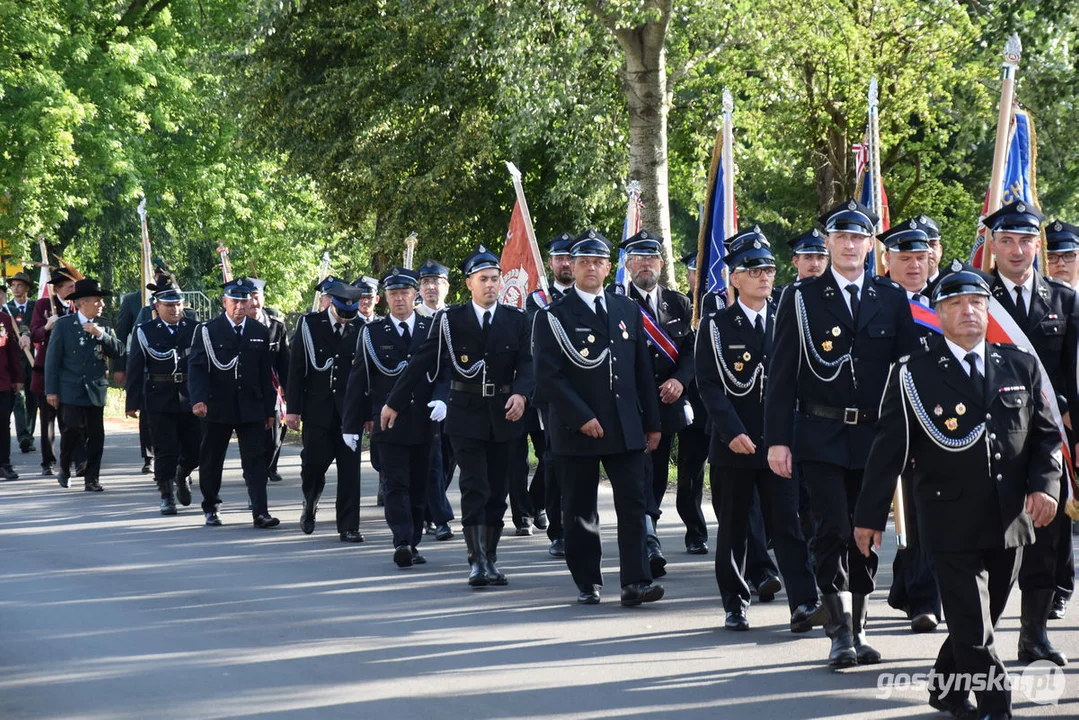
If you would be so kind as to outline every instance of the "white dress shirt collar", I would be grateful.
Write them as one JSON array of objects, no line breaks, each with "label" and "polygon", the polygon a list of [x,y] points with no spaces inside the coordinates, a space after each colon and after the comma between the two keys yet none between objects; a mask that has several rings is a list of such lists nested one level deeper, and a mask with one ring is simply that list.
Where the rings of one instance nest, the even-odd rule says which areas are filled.
[{"label": "white dress shirt collar", "polygon": [[403,336],[403,332],[400,325],[403,321],[405,323],[411,336],[413,333],[415,325],[416,313],[412,312],[406,319],[401,320],[391,315],[390,318],[393,323],[394,327],[397,331],[399,336]]},{"label": "white dress shirt collar", "polygon": [[748,320],[751,326],[755,325],[757,316],[760,316],[766,328],[767,323],[767,316],[765,313],[767,308],[767,304],[759,311],[754,310],[743,303],[740,297],[737,301],[737,303]]},{"label": "white dress shirt collar", "polygon": [[600,293],[596,294],[585,291],[575,284],[573,288],[580,298],[588,308],[595,312],[595,304],[596,298],[600,298],[601,304],[606,311],[606,300],[604,296],[604,293],[601,289]]},{"label": "white dress shirt collar", "polygon": [[490,322],[493,323],[494,315],[498,304],[497,302],[489,308],[485,308],[479,305],[474,300],[470,300],[477,319],[478,324],[482,329],[483,325],[483,317],[485,312],[490,312]]},{"label": "white dress shirt collar", "polygon": [[[1026,281],[1022,284],[1023,290],[1023,300],[1028,313],[1030,309],[1034,284],[1035,273],[1032,271]],[[1015,289],[1018,285],[1000,273],[999,276],[1007,291],[1007,292],[1013,303],[1015,302]]]},{"label": "white dress shirt collar", "polygon": [[969,352],[974,352],[978,358],[976,362],[979,371],[984,377],[985,373],[985,360],[984,356],[985,350],[985,342],[978,343],[973,349],[969,351],[964,349],[949,339],[945,338],[946,343],[952,354],[956,358],[964,372],[969,375],[969,367],[965,360],[966,356]]}]

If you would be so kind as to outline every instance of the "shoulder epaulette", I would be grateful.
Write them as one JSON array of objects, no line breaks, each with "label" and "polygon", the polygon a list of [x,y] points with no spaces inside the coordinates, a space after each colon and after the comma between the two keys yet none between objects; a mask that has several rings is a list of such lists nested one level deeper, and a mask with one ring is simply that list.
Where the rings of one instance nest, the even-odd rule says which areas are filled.
[{"label": "shoulder epaulette", "polygon": [[898,290],[902,290],[902,287],[898,283],[886,276],[880,275],[875,275],[873,278],[874,283],[882,286],[891,287]]},{"label": "shoulder epaulette", "polygon": [[810,276],[808,277],[799,279],[794,282],[791,287],[798,289],[806,287],[812,284],[817,281],[820,276]]}]

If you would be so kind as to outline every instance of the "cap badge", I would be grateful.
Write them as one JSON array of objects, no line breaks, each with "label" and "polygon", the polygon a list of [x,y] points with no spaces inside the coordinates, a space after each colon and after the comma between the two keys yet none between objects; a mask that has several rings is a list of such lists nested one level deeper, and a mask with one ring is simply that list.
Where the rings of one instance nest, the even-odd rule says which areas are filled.
[{"label": "cap badge", "polygon": [[848,204],[848,206],[847,206],[849,210],[853,211],[857,209],[857,204],[852,199]]},{"label": "cap badge", "polygon": [[912,229],[917,229],[919,223],[915,220],[911,220],[908,226]]},{"label": "cap badge", "polygon": [[952,263],[950,269],[954,272],[958,272],[962,270],[962,263],[958,259],[954,259]]},{"label": "cap badge", "polygon": [[758,240],[754,240],[753,245],[754,249],[761,249],[761,244]]},{"label": "cap badge", "polygon": [[1027,209],[1026,205],[1023,203],[1019,203],[1017,206],[1017,211],[1021,213],[1026,213]]}]

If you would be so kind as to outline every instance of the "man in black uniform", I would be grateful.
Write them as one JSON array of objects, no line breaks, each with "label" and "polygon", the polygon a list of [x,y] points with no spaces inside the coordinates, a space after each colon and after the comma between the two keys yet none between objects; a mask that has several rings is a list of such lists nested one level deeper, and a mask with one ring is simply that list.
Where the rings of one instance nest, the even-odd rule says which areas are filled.
[{"label": "man in black uniform", "polygon": [[359,293],[357,288],[336,280],[322,286],[322,296],[330,300],[325,310],[305,314],[300,319],[291,344],[286,400],[288,412],[285,417],[286,426],[295,431],[302,429],[301,473],[303,504],[300,526],[304,534],[312,534],[315,528],[317,507],[326,483],[326,473],[331,463],[336,462],[337,472],[336,503],[336,526],[341,542],[364,542],[360,530],[360,462],[357,436],[351,445],[343,434],[343,419],[346,414],[345,399],[349,373],[357,347],[357,334],[362,324],[356,319]]},{"label": "man in black uniform", "polygon": [[922,214],[915,218],[919,228],[925,232],[928,239],[929,250],[928,263],[928,275],[927,282],[930,295],[940,275],[939,265],[942,257],[943,251],[939,226],[936,221],[926,215]]},{"label": "man in black uniform", "polygon": [[[891,372],[855,513],[855,537],[860,550],[869,558],[872,545],[879,548],[894,488],[892,478],[914,463],[913,491],[922,533],[935,559],[949,634],[942,645],[930,678],[930,705],[958,717],[1011,718],[1011,692],[1005,668],[995,650],[994,633],[1027,546],[1034,542],[1035,529],[1053,522],[1062,468],[1059,434],[1045,399],[1036,359],[1022,347],[985,342],[990,289],[981,274],[957,261],[938,283],[933,296],[944,337],[934,337],[929,349],[901,359]],[[985,691],[977,691],[977,710],[968,702],[970,683],[955,690],[962,676],[988,679]]]},{"label": "man in black uniform", "polygon": [[272,373],[276,401],[273,426],[267,433],[265,448],[268,481],[279,482],[283,479],[277,469],[281,447],[287,428],[282,422],[285,405],[284,399],[287,385],[290,354],[287,337],[288,331],[286,325],[275,313],[265,306],[265,281],[257,278],[246,278],[254,289],[247,307],[249,317],[265,326],[270,333],[269,352],[271,357]]},{"label": "man in black uniform", "polygon": [[[380,299],[377,293],[378,281],[374,278],[364,276],[350,283],[360,291],[357,317],[361,324],[366,324],[375,322],[381,319],[374,311]],[[384,483],[381,473],[381,464],[377,446],[370,449],[370,460],[372,467],[379,475],[378,488],[376,494],[376,505],[380,507],[384,506],[384,498],[383,493]]]},{"label": "man in black uniform", "polygon": [[674,435],[690,423],[692,412],[685,391],[693,377],[693,349],[692,307],[688,297],[681,293],[664,287],[658,281],[663,268],[661,239],[646,229],[623,241],[621,248],[626,252],[626,269],[629,280],[625,286],[613,285],[608,291],[626,295],[639,305],[653,361],[657,396],[659,400],[663,434],[655,451],[650,453],[647,485],[651,490],[647,536],[650,563],[653,577],[665,576],[665,561],[655,529],[660,515],[659,507],[667,488],[671,446]]},{"label": "man in black uniform", "polygon": [[424,345],[416,352],[387,398],[381,416],[386,426],[406,407],[426,375],[437,376],[444,363],[452,367],[446,426],[460,471],[462,526],[466,538],[470,568],[469,584],[474,587],[508,584],[495,564],[506,508],[509,450],[524,429],[520,421],[534,388],[530,327],[524,311],[497,303],[501,274],[499,259],[481,245],[461,265],[472,300],[449,308],[436,316]]},{"label": "man in black uniform", "polygon": [[[907,614],[912,632],[930,632],[938,626],[941,615],[940,600],[931,553],[919,540],[917,528],[917,508],[909,501],[904,503],[907,525],[906,548],[897,549],[892,568],[892,581],[887,604]],[[927,286],[929,259],[932,255],[924,226],[916,219],[894,225],[878,237],[886,248],[885,260],[889,277],[903,288],[910,303],[929,307],[931,289]],[[904,499],[911,499],[913,491],[913,468],[907,468],[902,475]],[[938,334],[936,330],[918,325],[919,341],[925,347]]]},{"label": "man in black uniform", "polygon": [[[542,503],[547,535],[550,542],[548,553],[553,557],[565,557],[564,529],[562,519],[562,496],[561,481],[553,460],[547,428],[546,408],[538,403],[526,410],[526,422],[531,434],[537,429],[542,433],[543,443],[542,450],[537,448],[537,454],[540,458],[537,477],[543,477],[543,498],[536,500]],[[552,282],[546,294],[538,289],[529,295],[525,308],[533,328],[537,312],[564,296],[571,289],[573,282],[573,261],[570,252],[575,237],[563,231],[548,243],[548,263],[552,276]]]},{"label": "man in black uniform", "polygon": [[567,480],[563,485],[566,561],[579,592],[579,604],[599,604],[602,584],[601,553],[597,499],[600,462],[612,483],[617,521],[622,606],[630,607],[661,599],[664,587],[652,582],[644,532],[650,486],[646,481],[649,460],[644,453],[654,451],[660,441],[661,422],[650,352],[645,339],[641,314],[636,304],[615,293],[604,292],[603,284],[610,271],[610,242],[593,229],[577,238],[572,249],[575,282],[572,289],[537,315],[534,332],[538,399],[547,406],[548,433],[558,474]]},{"label": "man in black uniform", "polygon": [[[134,328],[139,324],[146,321],[149,317],[139,318],[149,306],[143,307],[143,294],[141,290],[120,295],[119,308],[115,325],[115,331],[118,338],[124,346],[126,350],[130,350],[130,341]],[[151,474],[154,463],[152,431],[150,427],[149,416],[144,412],[139,419],[140,454],[143,459],[142,473]],[[154,284],[161,283],[169,280],[168,274],[159,266],[155,272]]]},{"label": "man in black uniform", "polygon": [[[1038,209],[1023,202],[1016,202],[1005,206],[982,221],[993,232],[987,248],[996,258],[991,293],[1016,324],[1043,365],[1061,415],[1068,418],[1070,409],[1079,409],[1079,391],[1076,386],[1076,345],[1079,340],[1079,312],[1074,291],[1063,283],[1044,277],[1033,265],[1040,248],[1040,230],[1044,217]],[[1019,577],[1021,596],[1021,628],[1018,651],[1019,660],[1025,663],[1048,660],[1062,666],[1067,662],[1065,656],[1055,649],[1047,636],[1046,627],[1057,587],[1056,574],[1059,553],[1071,554],[1070,524],[1064,512],[1068,489],[1062,482],[1057,515],[1049,526],[1037,532],[1035,546],[1024,552]]]},{"label": "man in black uniform", "polygon": [[434,386],[427,375],[417,385],[391,424],[381,420],[383,406],[398,377],[428,337],[434,319],[420,316],[413,310],[418,288],[418,274],[411,270],[392,268],[381,281],[389,312],[386,318],[363,326],[355,361],[350,374],[345,413],[345,431],[358,434],[365,426],[370,433],[372,445],[377,444],[383,465],[385,518],[391,530],[394,549],[393,561],[402,569],[427,562],[417,549],[422,539],[431,444],[435,436],[432,421],[445,419],[448,367],[442,367]]},{"label": "man in black uniform", "polygon": [[197,465],[201,435],[198,419],[193,415],[188,390],[188,358],[197,323],[184,315],[182,291],[167,280],[149,285],[153,292],[152,301],[158,317],[135,327],[129,348],[126,379],[126,412],[129,417],[137,417],[140,410],[147,417],[153,442],[154,476],[161,498],[160,511],[162,515],[177,515],[176,501],[185,507],[191,504],[192,496],[188,476]]},{"label": "man in black uniform", "polygon": [[763,446],[763,401],[772,346],[774,307],[771,302],[776,263],[764,236],[757,227],[733,237],[724,260],[729,268],[730,287],[738,296],[734,304],[702,319],[695,347],[696,380],[710,421],[712,498],[718,521],[715,569],[717,582],[726,612],[724,628],[736,631],[749,630],[747,612],[752,595],[744,578],[749,510],[756,490],[770,518],[775,551],[788,591],[791,631],[801,633],[823,623],[823,614],[809,562],[807,545],[798,522],[798,488],[796,479],[778,476],[768,469]]},{"label": "man in black uniform", "polygon": [[239,278],[224,284],[222,303],[226,311],[214,319],[197,326],[189,358],[189,395],[194,415],[204,419],[199,461],[202,504],[207,527],[222,525],[218,512],[223,465],[229,442],[234,430],[238,440],[242,470],[251,503],[254,528],[271,528],[279,525],[279,519],[270,516],[267,505],[267,468],[264,452],[266,430],[273,427],[277,400],[272,378],[272,364],[269,352],[269,332],[260,322],[249,320],[247,306],[254,289],[247,278]]},{"label": "man in black uniform", "polygon": [[[684,539],[687,553],[697,555],[707,554],[708,529],[701,507],[703,496],[704,470],[709,448],[709,434],[707,428],[707,416],[695,379],[691,379],[686,395],[692,410],[692,422],[678,433],[676,509],[686,528]],[[687,268],[686,279],[690,298],[694,297],[697,275],[697,254],[695,250],[681,257]]]},{"label": "man in black uniform", "polygon": [[851,519],[889,365],[919,346],[907,298],[899,285],[884,277],[865,274],[865,259],[872,243],[876,218],[866,207],[853,200],[833,208],[822,217],[832,264],[822,276],[797,281],[784,294],[776,315],[773,358],[765,402],[765,441],[771,470],[782,477],[791,477],[793,453],[808,487],[817,530],[813,545],[817,583],[831,619],[825,633],[833,640],[828,662],[837,667],[880,662],[880,654],[866,643],[864,633],[869,593],[874,589],[877,557],[864,557],[853,542]]},{"label": "man in black uniform", "polygon": [[19,350],[23,365],[23,376],[26,381],[23,390],[15,394],[14,413],[17,439],[22,453],[35,452],[33,439],[35,430],[38,409],[36,395],[29,389],[33,363],[31,332],[30,327],[35,300],[28,296],[32,286],[31,278],[24,272],[17,272],[8,282],[12,297],[3,307],[11,316],[18,335]]}]

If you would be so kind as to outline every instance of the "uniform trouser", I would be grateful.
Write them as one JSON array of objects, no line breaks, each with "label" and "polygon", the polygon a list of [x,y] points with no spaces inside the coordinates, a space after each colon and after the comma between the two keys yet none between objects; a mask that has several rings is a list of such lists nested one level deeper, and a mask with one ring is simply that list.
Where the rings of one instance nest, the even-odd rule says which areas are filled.
[{"label": "uniform trouser", "polygon": [[436,525],[448,524],[454,518],[453,510],[446,493],[456,468],[448,436],[444,431],[441,423],[433,423],[434,433],[430,450],[426,498],[426,517]]},{"label": "uniform trouser", "polygon": [[655,450],[648,454],[646,466],[646,488],[651,488],[651,501],[648,512],[653,516],[653,520],[658,520],[661,513],[659,509],[667,489],[669,478],[669,466],[673,433],[663,433]]},{"label": "uniform trouser", "polygon": [[[154,476],[159,488],[170,488],[179,468],[185,478],[198,466],[201,437],[200,420],[190,412],[144,412],[141,416],[146,419],[154,440],[153,454],[154,464]],[[168,492],[162,491],[162,498],[172,494]]]},{"label": "uniform trouser", "polygon": [[753,500],[754,488],[758,492],[763,511],[772,518],[774,549],[787,590],[788,603],[792,611],[799,605],[817,600],[815,581],[809,562],[807,546],[797,521],[798,488],[794,479],[780,477],[766,469],[713,467],[713,504],[718,520],[715,568],[717,582],[726,611],[745,611],[750,606],[751,592],[744,578],[746,563],[749,510]]},{"label": "uniform trouser", "polygon": [[544,502],[548,519],[547,537],[551,542],[564,538],[563,511],[563,496],[561,470],[555,460],[554,455],[550,447],[550,437],[545,432],[545,447],[543,453],[545,495]]},{"label": "uniform trouser", "polygon": [[646,495],[651,487],[645,484],[648,460],[641,450],[617,454],[598,456],[583,456],[553,455],[559,474],[565,481],[563,485],[565,547],[567,564],[578,589],[589,590],[602,586],[600,524],[597,506],[600,462],[611,482],[617,519],[617,531],[621,586],[652,581],[645,544]]},{"label": "uniform trouser", "polygon": [[99,479],[104,442],[103,407],[70,405],[60,404],[58,417],[63,419],[61,427],[60,465],[62,474],[70,476],[70,466],[77,453],[85,447],[86,465],[84,479],[86,483],[95,482]]},{"label": "uniform trouser", "polygon": [[199,457],[200,477],[200,490],[203,496],[202,508],[204,512],[215,512],[222,501],[219,495],[222,482],[223,464],[232,434],[235,429],[239,448],[242,472],[251,502],[253,517],[268,514],[267,499],[267,473],[264,450],[265,438],[265,423],[259,422],[234,424],[204,421],[202,425],[203,434]]},{"label": "uniform trouser", "polygon": [[816,533],[816,527],[811,508],[808,489],[806,485],[805,480],[796,464],[794,464],[792,470],[792,475],[797,481],[799,489],[799,520],[803,535],[809,543],[810,549],[812,555],[812,540]]},{"label": "uniform trouser", "polygon": [[38,410],[37,395],[24,388],[23,392],[16,393],[14,403],[14,414],[17,439],[20,445],[33,441],[35,430]]},{"label": "uniform trouser", "polygon": [[[768,552],[767,546],[768,538],[764,515],[758,490],[755,485],[752,489],[752,497],[748,512],[747,552],[744,577],[756,586],[760,586],[767,578],[779,575],[779,571]],[[719,490],[713,482],[713,510]]]},{"label": "uniform trouser", "polygon": [[145,460],[152,460],[154,457],[154,439],[151,424],[144,409],[139,415],[138,421],[139,425],[140,455]]},{"label": "uniform trouser", "polygon": [[[948,637],[944,640],[933,667],[934,673],[945,676],[958,674],[989,674],[1002,679],[1007,672],[995,649],[994,632],[1018,573],[1024,549],[1002,549],[962,552],[934,552],[933,556],[940,580],[940,594],[947,619]],[[991,689],[987,686],[986,692],[977,692],[978,717],[992,713],[1004,713],[1011,718],[1011,689]],[[944,688],[939,684],[930,687],[938,692]],[[969,694],[960,689],[958,695],[965,698]]]},{"label": "uniform trouser", "polygon": [[815,570],[819,589],[824,595],[848,591],[857,594],[869,595],[874,589],[878,557],[872,548],[869,559],[862,555],[853,539],[853,522],[852,515],[862,483],[863,469],[850,469],[834,464],[818,462],[801,462],[800,468],[809,490],[817,533],[814,540]]},{"label": "uniform trouser", "polygon": [[[1074,591],[1076,574],[1074,553],[1070,535],[1072,522],[1065,514],[1062,523],[1062,533],[1058,545],[1056,573],[1057,596],[1062,597],[1066,600],[1070,599]],[[1065,491],[1064,498],[1065,503],[1067,495]]]},{"label": "uniform trouser", "polygon": [[11,437],[10,420],[15,401],[16,393],[13,391],[0,391],[0,422],[3,426],[3,435],[0,440],[0,466],[11,464],[10,451]]},{"label": "uniform trouser", "polygon": [[935,570],[930,550],[919,540],[917,510],[913,494],[912,473],[908,471],[902,477],[907,535],[907,548],[897,550],[893,563],[892,582],[887,601],[891,607],[905,612],[911,617],[924,613],[933,613],[939,618],[941,614],[941,605]]},{"label": "uniform trouser", "polygon": [[372,444],[378,444],[383,462],[384,498],[385,517],[392,534],[394,547],[405,545],[415,548],[421,541],[423,530],[430,451],[428,445],[400,445],[376,441]]},{"label": "uniform trouser", "polygon": [[[47,465],[51,466],[56,464],[56,458],[54,450],[54,443],[56,428],[54,423],[61,424],[63,420],[60,420],[58,410],[49,405],[45,395],[38,395],[37,400],[40,412],[40,449],[43,466]],[[61,437],[63,431],[61,426]]]},{"label": "uniform trouser", "polygon": [[280,453],[280,449],[287,429],[282,423],[281,415],[275,412],[274,417],[273,427],[265,431],[266,435],[264,450],[267,471],[276,472]]},{"label": "uniform trouser", "polygon": [[[535,518],[540,510],[545,508],[545,478],[544,455],[545,442],[543,430],[536,429],[523,433],[511,451],[509,486],[510,507],[514,525],[519,528],[526,524],[526,520]],[[529,484],[529,439],[539,462],[536,471]]]},{"label": "uniform trouser", "polygon": [[322,495],[326,482],[326,474],[331,463],[336,461],[337,473],[336,500],[336,525],[338,533],[359,530],[361,493],[360,456],[359,450],[353,451],[344,443],[340,427],[319,427],[306,422],[302,427],[301,474],[302,493],[306,499]]},{"label": "uniform trouser", "polygon": [[1071,551],[1071,523],[1065,512],[1067,496],[1066,478],[1062,478],[1062,487],[1059,495],[1056,515],[1048,526],[1035,529],[1035,543],[1024,550],[1018,580],[1020,590],[1058,590],[1057,573],[1060,553]]},{"label": "uniform trouser", "polygon": [[679,443],[678,448],[676,509],[686,528],[685,544],[704,543],[708,538],[707,526],[701,507],[704,483],[704,467],[708,456],[709,438],[703,422],[691,424],[678,433]]},{"label": "uniform trouser", "polygon": [[504,526],[504,517],[507,506],[507,473],[511,449],[516,438],[506,441],[482,440],[454,435],[449,435],[455,458],[460,469],[459,484],[461,495],[462,527],[482,525],[500,529]]}]

